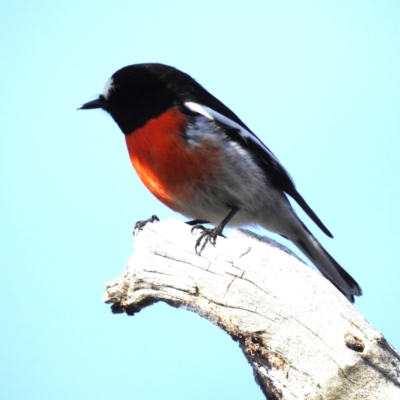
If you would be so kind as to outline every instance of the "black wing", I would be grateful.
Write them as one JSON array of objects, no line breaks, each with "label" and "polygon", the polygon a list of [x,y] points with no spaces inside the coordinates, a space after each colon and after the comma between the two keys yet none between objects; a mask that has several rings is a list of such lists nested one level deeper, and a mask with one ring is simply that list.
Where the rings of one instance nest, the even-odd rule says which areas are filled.
[{"label": "black wing", "polygon": [[230,110],[215,98],[213,98],[209,105],[203,105],[193,102],[186,102],[185,106],[191,111],[207,117],[211,119],[224,128],[230,138],[238,143],[252,154],[254,159],[267,176],[269,181],[276,187],[282,190],[294,199],[321,230],[329,237],[334,237],[331,233],[309,206],[296,189],[293,181],[289,174],[281,164],[276,157],[240,119]]}]

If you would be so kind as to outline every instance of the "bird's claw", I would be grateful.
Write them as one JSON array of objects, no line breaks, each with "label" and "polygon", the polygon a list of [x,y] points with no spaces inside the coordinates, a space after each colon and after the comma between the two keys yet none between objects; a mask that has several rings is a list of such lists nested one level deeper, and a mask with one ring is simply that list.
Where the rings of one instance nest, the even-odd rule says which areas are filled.
[{"label": "bird's claw", "polygon": [[[215,246],[217,237],[220,236],[225,237],[225,236],[221,234],[222,230],[221,226],[218,225],[218,226],[212,229],[208,228],[206,228],[202,225],[200,224],[196,224],[196,225],[192,227],[191,232],[193,235],[194,230],[198,229],[202,230],[202,232],[199,237],[196,241],[195,248],[196,253],[200,256],[201,252],[204,248],[209,241],[213,246]],[[203,239],[205,239],[203,244],[200,249],[200,252],[198,249]]]},{"label": "bird's claw", "polygon": [[133,235],[135,235],[144,228],[145,225],[150,222],[151,223],[158,222],[159,220],[159,219],[156,215],[152,215],[151,217],[146,220],[142,220],[137,222],[136,223],[133,230]]}]

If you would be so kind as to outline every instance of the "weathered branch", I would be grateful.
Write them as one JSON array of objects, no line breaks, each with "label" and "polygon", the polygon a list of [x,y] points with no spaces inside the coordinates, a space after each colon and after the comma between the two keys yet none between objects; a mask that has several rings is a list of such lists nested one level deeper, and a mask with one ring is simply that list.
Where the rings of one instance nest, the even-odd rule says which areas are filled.
[{"label": "weathered branch", "polygon": [[216,247],[207,244],[199,257],[194,250],[195,238],[190,231],[190,227],[174,219],[166,222],[150,223],[138,234],[135,245],[135,252],[131,257],[126,271],[117,279],[107,284],[104,301],[112,304],[113,313],[124,312],[131,315],[156,302],[163,301],[174,307],[186,307],[217,325],[238,341],[245,356],[253,367],[255,379],[268,399],[400,399],[400,356],[386,341],[383,336],[372,327],[367,322],[335,287],[284,247],[269,239],[257,236],[247,231],[231,231],[228,239],[218,238]]}]

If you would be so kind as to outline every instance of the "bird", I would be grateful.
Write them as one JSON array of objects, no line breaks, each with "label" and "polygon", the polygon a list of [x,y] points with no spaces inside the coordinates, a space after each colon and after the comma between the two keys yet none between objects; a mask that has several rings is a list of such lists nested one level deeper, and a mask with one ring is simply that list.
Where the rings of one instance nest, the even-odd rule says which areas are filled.
[{"label": "bird", "polygon": [[[329,238],[333,236],[296,189],[293,179],[269,148],[258,138],[238,116],[188,74],[174,67],[159,63],[142,63],[127,66],[118,70],[107,80],[102,93],[96,99],[80,105],[79,110],[101,109],[110,114],[124,135],[131,163],[147,189],[166,206],[190,219],[189,224],[203,231],[196,243],[196,251],[202,240],[215,242],[226,226],[259,226],[291,241],[350,302],[354,303],[354,296],[362,296],[362,289],[349,273],[339,265],[323,247],[296,214],[289,201],[290,196]],[[201,225],[207,223],[216,226],[208,229]]]}]

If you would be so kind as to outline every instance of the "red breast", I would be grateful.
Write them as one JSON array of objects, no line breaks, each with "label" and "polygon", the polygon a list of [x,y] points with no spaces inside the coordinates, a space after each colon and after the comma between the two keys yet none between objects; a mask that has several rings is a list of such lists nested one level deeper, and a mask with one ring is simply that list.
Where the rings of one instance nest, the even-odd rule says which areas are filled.
[{"label": "red breast", "polygon": [[163,203],[175,211],[181,211],[180,203],[190,202],[193,197],[194,191],[198,185],[206,185],[208,179],[212,179],[212,174],[218,173],[220,169],[218,151],[209,143],[198,143],[194,145],[188,143],[184,138],[184,134],[188,126],[184,115],[177,108],[171,108],[157,117],[149,120],[144,126],[125,136],[128,150],[132,164],[145,186]]}]

